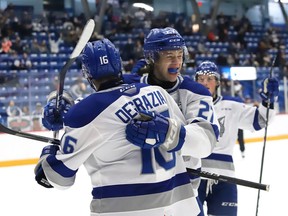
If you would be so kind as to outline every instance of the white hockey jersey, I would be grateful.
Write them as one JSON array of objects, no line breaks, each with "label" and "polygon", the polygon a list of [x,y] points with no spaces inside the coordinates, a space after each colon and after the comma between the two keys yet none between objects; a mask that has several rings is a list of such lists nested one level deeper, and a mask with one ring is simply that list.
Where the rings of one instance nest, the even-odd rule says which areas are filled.
[{"label": "white hockey jersey", "polygon": [[[219,134],[219,125],[214,111],[212,98],[210,92],[202,85],[194,81],[190,78],[179,75],[175,85],[170,89],[165,89],[174,99],[184,116],[185,120],[186,135],[185,142],[182,148],[181,152],[186,163],[186,167],[194,169],[201,169],[201,159],[210,155],[217,141]],[[129,75],[124,75],[124,81],[127,83],[137,82],[148,83],[148,75],[139,76],[134,74]],[[192,184],[194,191],[196,197],[197,195],[197,190],[200,183],[200,176],[190,175]]]},{"label": "white hockey jersey", "polygon": [[200,212],[191,187],[189,176],[186,171],[185,165],[179,151],[169,153],[160,147],[149,150],[140,148],[130,143],[126,139],[125,131],[127,123],[133,118],[138,117],[138,110],[155,110],[184,124],[184,118],[172,97],[163,89],[157,86],[149,86],[143,83],[123,85],[95,93],[82,100],[70,109],[64,120],[67,131],[61,139],[61,150],[55,155],[46,156],[42,162],[43,169],[48,180],[54,187],[67,188],[73,185],[78,169],[83,163],[91,178],[92,188],[91,215],[120,216],[185,216],[196,215]]},{"label": "white hockey jersey", "polygon": [[[237,137],[238,128],[251,131],[251,132],[259,130],[265,127],[266,123],[266,114],[267,108],[260,104],[259,108],[244,104],[243,102],[239,101],[239,99],[234,97],[219,96],[214,100],[215,110],[217,114],[220,127],[220,131],[219,142],[214,149],[212,154],[206,158],[202,159],[202,170],[204,171],[216,173],[220,175],[235,176],[235,171],[232,157]],[[276,114],[274,109],[270,109],[269,114],[269,123]]]}]

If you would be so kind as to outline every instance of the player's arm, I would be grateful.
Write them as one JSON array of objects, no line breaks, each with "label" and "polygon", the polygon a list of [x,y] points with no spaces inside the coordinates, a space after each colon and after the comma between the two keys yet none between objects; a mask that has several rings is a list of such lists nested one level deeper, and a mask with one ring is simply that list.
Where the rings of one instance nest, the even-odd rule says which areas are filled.
[{"label": "player's arm", "polygon": [[269,117],[268,115],[269,121],[267,122],[271,123],[275,117],[276,116],[276,112],[274,109],[274,103],[279,93],[279,85],[278,81],[274,78],[267,78],[262,81],[262,87],[260,93],[261,99],[262,97],[262,102],[260,103],[258,108],[256,107],[245,106],[245,107],[242,111],[240,118],[240,127],[244,129],[247,129],[251,131],[259,130],[265,127],[266,126],[267,118],[267,108],[269,108]]},{"label": "player's arm", "polygon": [[[48,188],[53,187],[60,189],[66,189],[70,187],[74,184],[79,167],[95,152],[99,145],[91,145],[91,143],[99,143],[103,142],[100,131],[99,133],[92,125],[92,128],[89,124],[79,128],[72,128],[67,125],[68,129],[61,139],[61,143],[60,147],[53,145],[49,145],[44,147],[41,154],[39,161],[36,166],[34,170],[35,176],[37,183],[43,186]],[[93,136],[88,135],[93,133]]]},{"label": "player's arm", "polygon": [[40,158],[35,168],[34,167],[35,179],[39,185],[40,185],[47,188],[53,188],[53,185],[48,181],[45,173],[42,166],[42,162],[48,157],[51,155],[56,155],[57,151],[59,150],[59,146],[55,145],[48,145],[43,148],[41,153]]},{"label": "player's arm", "polygon": [[182,149],[182,155],[188,155],[197,158],[201,158],[206,157],[211,154],[213,149],[217,143],[219,135],[219,126],[212,99],[210,95],[195,94],[193,96],[194,100],[188,98],[189,103],[187,105],[184,112],[185,118],[187,122],[185,126],[186,132],[186,139]]},{"label": "player's arm", "polygon": [[[269,108],[271,112],[269,112],[269,120],[275,117],[276,113],[274,109],[274,103],[277,99],[279,92],[279,83],[277,79],[275,78],[265,78],[262,82],[262,87],[260,93],[261,99],[262,97],[262,102],[259,107],[259,112],[262,117],[265,118],[265,122],[266,120],[266,114],[267,108]],[[265,107],[265,109],[262,108]]]}]

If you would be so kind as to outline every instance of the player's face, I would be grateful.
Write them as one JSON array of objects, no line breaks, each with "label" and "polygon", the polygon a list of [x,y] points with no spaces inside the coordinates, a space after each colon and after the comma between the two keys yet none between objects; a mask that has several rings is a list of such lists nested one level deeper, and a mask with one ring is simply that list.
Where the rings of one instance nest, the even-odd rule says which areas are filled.
[{"label": "player's face", "polygon": [[177,77],[179,74],[182,66],[183,60],[183,50],[181,49],[179,50],[173,50],[163,51],[159,52],[159,59],[155,61],[154,68],[155,77],[162,81],[167,81],[172,82],[176,81]]},{"label": "player's face", "polygon": [[202,84],[203,85],[210,91],[211,95],[214,95],[216,92],[217,87],[218,83],[218,81],[217,81],[215,76],[211,75],[199,75],[197,81],[197,82]]}]

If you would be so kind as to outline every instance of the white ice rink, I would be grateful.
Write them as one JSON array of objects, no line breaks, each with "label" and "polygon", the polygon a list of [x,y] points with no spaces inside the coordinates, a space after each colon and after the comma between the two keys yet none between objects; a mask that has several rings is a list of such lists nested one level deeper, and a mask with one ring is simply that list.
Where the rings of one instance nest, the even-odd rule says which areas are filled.
[{"label": "white ice rink", "polygon": [[[87,175],[86,171],[81,167],[77,175],[76,182],[74,186],[67,190],[63,191],[52,189],[47,189],[40,186],[34,181],[33,165],[26,165],[24,166],[18,166],[0,167],[0,216],[65,216],[82,216],[89,215],[89,207],[91,196],[90,180]],[[279,216],[288,215],[287,204],[287,199],[288,189],[286,183],[288,159],[287,155],[288,149],[288,115],[279,115],[276,120],[268,129],[268,139],[266,144],[262,184],[270,184],[270,192],[261,191],[259,205],[258,216]],[[32,141],[22,138],[8,135],[0,134],[0,162],[17,159],[37,158],[42,148],[47,144]],[[263,146],[263,140],[260,141],[246,144],[246,158],[242,158],[239,150],[239,146],[235,145],[234,157],[236,169],[237,177],[243,179],[251,181],[259,182],[260,168]],[[255,215],[258,190],[251,188],[238,186],[239,192],[239,212],[238,216],[251,216]],[[245,138],[252,137],[264,137],[264,130],[256,133],[245,132]],[[281,140],[270,140],[276,135],[284,135]],[[40,134],[42,135],[51,136],[51,133]]]}]

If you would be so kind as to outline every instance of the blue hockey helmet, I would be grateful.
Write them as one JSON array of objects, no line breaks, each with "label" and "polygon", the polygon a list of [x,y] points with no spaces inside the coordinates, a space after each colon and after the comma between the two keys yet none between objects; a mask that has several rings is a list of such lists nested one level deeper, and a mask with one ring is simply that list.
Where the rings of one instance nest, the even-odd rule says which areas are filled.
[{"label": "blue hockey helmet", "polygon": [[153,61],[152,62],[156,60],[158,52],[168,50],[174,50],[183,49],[184,53],[184,59],[187,58],[188,54],[187,48],[185,44],[185,41],[175,28],[167,27],[165,28],[157,28],[151,29],[151,30],[147,36],[144,41],[144,55],[147,62]]},{"label": "blue hockey helmet", "polygon": [[218,68],[215,63],[214,63],[210,61],[204,61],[196,68],[195,79],[197,81],[199,76],[201,75],[205,75],[214,76],[218,82],[219,80],[220,82],[220,75],[218,69]]},{"label": "blue hockey helmet", "polygon": [[91,83],[91,80],[94,79],[98,80],[107,77],[113,76],[118,78],[122,78],[122,63],[121,58],[119,52],[111,41],[105,38],[106,39],[99,40],[92,42],[88,42],[84,48],[82,52],[81,58],[82,64],[82,71],[86,79]]}]

